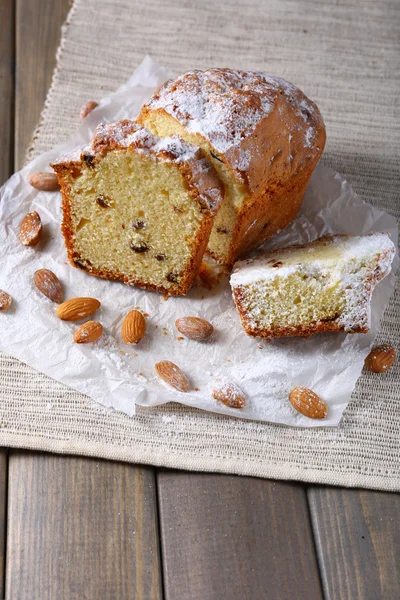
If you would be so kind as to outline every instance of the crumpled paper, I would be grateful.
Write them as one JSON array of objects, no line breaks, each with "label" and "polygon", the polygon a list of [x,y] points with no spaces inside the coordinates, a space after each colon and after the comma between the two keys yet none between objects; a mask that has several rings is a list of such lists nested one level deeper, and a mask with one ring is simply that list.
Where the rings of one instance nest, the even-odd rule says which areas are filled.
[{"label": "crumpled paper", "polygon": [[[90,276],[69,264],[60,230],[61,216],[59,193],[35,191],[28,183],[29,173],[50,169],[48,164],[59,155],[88,143],[98,122],[135,117],[142,104],[171,73],[146,57],[130,79],[113,94],[107,96],[85,120],[70,140],[34,160],[11,178],[0,190],[0,287],[13,297],[13,308],[0,314],[0,343],[3,350],[49,376],[87,395],[99,403],[133,415],[137,404],[149,406],[175,401],[194,407],[237,417],[305,427],[338,425],[379,327],[379,320],[394,289],[397,255],[391,274],[378,285],[372,298],[372,327],[368,334],[321,334],[308,339],[298,338],[274,340],[269,343],[245,336],[231,294],[227,276],[212,291],[196,285],[186,297],[165,299],[161,295]],[[397,245],[397,225],[394,217],[363,202],[340,175],[320,163],[315,170],[300,213],[293,223],[267,244],[267,248],[307,242],[328,233],[346,233],[363,234],[373,231],[388,231]],[[80,345],[73,343],[73,335],[78,325],[60,321],[55,314],[55,305],[37,291],[33,283],[34,271],[44,267],[55,272],[65,286],[66,297],[87,296],[98,298],[103,304],[95,317],[104,325],[103,338],[94,344]],[[295,384],[310,387],[325,400],[329,410],[328,418],[322,421],[308,419],[295,411],[288,402],[288,393]],[[174,326],[175,318],[195,314],[212,322],[216,332],[210,341],[200,343],[182,338]],[[126,346],[121,339],[121,325],[125,314],[136,305],[148,314],[146,336],[137,347]],[[189,377],[194,391],[182,393],[166,387],[154,373],[154,364],[164,358],[178,364]],[[218,380],[236,382],[247,395],[248,405],[242,410],[229,409],[212,398],[211,392]],[[24,215],[33,210],[38,210],[44,225],[44,239],[34,248],[23,247],[18,240],[19,225]]]}]

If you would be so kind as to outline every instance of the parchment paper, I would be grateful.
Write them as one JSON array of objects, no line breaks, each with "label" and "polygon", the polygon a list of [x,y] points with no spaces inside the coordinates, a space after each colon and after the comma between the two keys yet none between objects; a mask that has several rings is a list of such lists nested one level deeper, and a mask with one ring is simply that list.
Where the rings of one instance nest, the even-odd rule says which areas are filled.
[{"label": "parchment paper", "polygon": [[[147,57],[127,83],[102,101],[81,125],[71,140],[36,159],[10,178],[0,191],[0,287],[13,297],[13,308],[0,314],[0,347],[17,358],[48,375],[86,394],[95,401],[133,415],[136,404],[153,405],[176,401],[195,407],[238,417],[306,427],[337,425],[347,404],[379,326],[379,320],[393,291],[398,258],[394,261],[392,273],[377,286],[372,298],[372,327],[368,334],[323,334],[306,339],[296,338],[277,340],[268,343],[247,337],[242,330],[232,299],[227,276],[212,291],[196,285],[186,297],[165,300],[158,294],[91,277],[68,263],[60,230],[61,214],[59,193],[36,191],[26,182],[30,173],[50,169],[48,164],[60,154],[88,143],[95,127],[99,122],[135,117],[142,104],[171,73]],[[339,174],[319,163],[314,173],[300,213],[294,222],[265,247],[274,247],[309,241],[327,233],[367,233],[371,231],[388,231],[397,246],[397,227],[395,218],[363,202]],[[73,344],[73,334],[78,325],[59,321],[55,314],[55,305],[39,293],[33,285],[33,273],[40,268],[52,269],[62,281],[66,290],[66,297],[91,296],[99,299],[103,305],[94,318],[100,320],[105,329],[102,340],[90,345]],[[310,420],[295,412],[287,401],[288,394],[293,385],[304,385],[311,388],[325,400],[329,409],[328,418],[323,421]],[[176,339],[181,336],[174,327],[175,318],[186,315],[202,316],[213,323],[216,332],[211,340],[205,343]],[[154,363],[165,358],[180,366],[189,377],[194,391],[184,394],[165,387],[154,373]],[[120,333],[122,321],[126,313],[137,305],[148,314],[146,336],[137,347],[123,345]],[[211,391],[218,379],[235,381],[248,396],[248,406],[240,411],[228,408],[211,398]],[[38,210],[44,225],[44,238],[36,248],[23,248],[18,239],[19,225],[24,215],[33,210]]]}]

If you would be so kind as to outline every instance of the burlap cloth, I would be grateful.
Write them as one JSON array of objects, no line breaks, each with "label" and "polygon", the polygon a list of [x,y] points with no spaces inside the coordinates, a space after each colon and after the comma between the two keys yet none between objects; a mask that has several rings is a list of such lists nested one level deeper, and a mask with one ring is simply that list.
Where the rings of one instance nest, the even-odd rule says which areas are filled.
[{"label": "burlap cloth", "polygon": [[[197,67],[220,66],[257,69],[279,75],[299,85],[319,106],[327,124],[328,142],[324,160],[346,176],[363,198],[390,212],[398,214],[399,151],[397,141],[400,106],[398,102],[400,69],[399,50],[400,3],[391,0],[303,1],[277,0],[202,0],[167,0],[76,0],[64,28],[57,69],[34,142],[33,156],[67,138],[77,126],[79,109],[84,100],[100,98],[124,82],[147,53],[177,72]],[[399,431],[400,420],[399,363],[386,375],[362,374],[339,428],[300,430],[213,415],[174,404],[152,409],[138,408],[134,418],[91,405],[85,397],[3,354],[0,358],[1,404],[1,445],[87,455],[194,470],[217,471],[266,477],[391,490],[400,490]],[[398,294],[386,311],[379,340],[398,345],[400,308]]]}]

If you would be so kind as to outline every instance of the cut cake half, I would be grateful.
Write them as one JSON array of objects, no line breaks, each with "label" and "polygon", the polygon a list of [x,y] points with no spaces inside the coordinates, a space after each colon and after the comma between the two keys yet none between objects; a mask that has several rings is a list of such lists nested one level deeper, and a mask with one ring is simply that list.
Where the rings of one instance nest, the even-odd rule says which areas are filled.
[{"label": "cut cake half", "polygon": [[366,333],[370,327],[370,303],[372,292],[378,282],[389,273],[395,253],[394,245],[386,233],[376,233],[363,236],[339,235],[321,238],[308,244],[278,249],[263,255],[236,263],[230,281],[234,299],[245,331],[250,336],[270,338],[288,336],[305,336],[320,332],[339,331],[350,333]]},{"label": "cut cake half", "polygon": [[194,280],[211,232],[215,215],[222,200],[223,190],[216,172],[202,150],[175,137],[160,139],[133,121],[126,120],[115,123],[98,125],[89,147],[72,155],[60,157],[52,166],[58,176],[62,193],[63,219],[62,228],[69,258],[73,265],[99,277],[120,280],[127,284],[159,291],[170,295],[185,294]]}]

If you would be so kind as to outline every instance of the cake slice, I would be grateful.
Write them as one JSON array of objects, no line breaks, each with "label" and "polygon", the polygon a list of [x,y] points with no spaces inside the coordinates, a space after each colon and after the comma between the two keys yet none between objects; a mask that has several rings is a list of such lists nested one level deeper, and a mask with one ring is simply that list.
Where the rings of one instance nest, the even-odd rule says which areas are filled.
[{"label": "cake slice", "polygon": [[160,291],[169,295],[185,294],[194,280],[210,235],[215,215],[222,200],[223,190],[216,172],[202,150],[175,137],[160,139],[133,121],[126,120],[115,123],[99,125],[89,147],[72,155],[60,157],[52,166],[57,174],[62,193],[63,220],[62,227],[69,259],[73,265],[99,277],[120,280],[127,284]]},{"label": "cake slice", "polygon": [[341,331],[349,333],[366,333],[370,326],[370,301],[373,290],[379,281],[389,273],[395,253],[395,248],[387,233],[377,233],[363,236],[339,235],[321,238],[308,244],[278,249],[254,258],[236,263],[230,282],[234,298],[245,333],[257,337],[307,336],[315,333],[329,331]]}]

